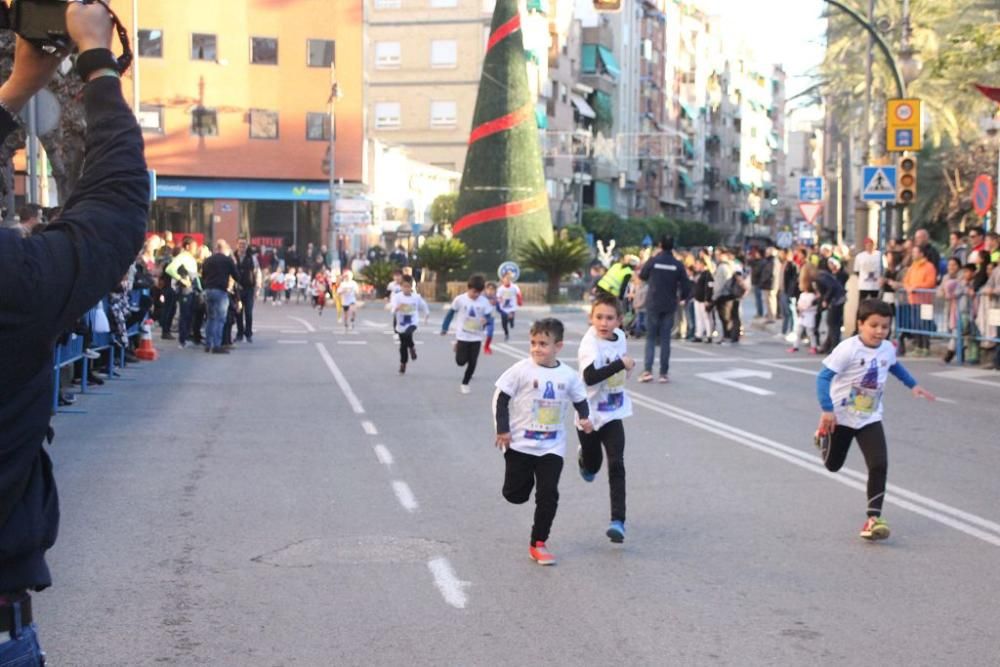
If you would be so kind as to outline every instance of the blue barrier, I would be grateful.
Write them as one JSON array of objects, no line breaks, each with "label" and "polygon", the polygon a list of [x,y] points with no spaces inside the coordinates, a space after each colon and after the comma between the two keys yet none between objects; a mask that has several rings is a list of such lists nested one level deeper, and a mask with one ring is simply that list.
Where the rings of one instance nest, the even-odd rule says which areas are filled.
[{"label": "blue barrier", "polygon": [[61,368],[74,363],[79,360],[83,359],[86,367],[86,358],[84,354],[83,338],[75,334],[70,334],[69,340],[65,343],[57,345],[54,350],[53,367],[54,378],[53,399],[53,411],[58,410],[58,404],[61,387],[59,381],[59,372]]}]

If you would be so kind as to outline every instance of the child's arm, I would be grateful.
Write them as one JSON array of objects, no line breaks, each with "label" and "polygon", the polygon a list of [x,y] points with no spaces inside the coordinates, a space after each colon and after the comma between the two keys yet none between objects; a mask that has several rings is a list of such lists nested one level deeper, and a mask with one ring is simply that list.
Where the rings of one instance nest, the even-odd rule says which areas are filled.
[{"label": "child's arm", "polygon": [[579,417],[578,427],[585,433],[590,433],[594,430],[592,424],[589,418],[590,411],[588,402],[586,399],[572,403]]},{"label": "child's arm", "polygon": [[430,313],[430,309],[424,298],[419,298],[417,307],[418,311],[418,315],[423,312],[424,316],[424,323],[426,324],[429,319]]},{"label": "child's arm", "polygon": [[819,430],[821,434],[826,434],[831,433],[836,426],[836,420],[831,392],[831,383],[836,374],[833,370],[824,366],[817,378],[816,390],[818,399],[822,412],[819,424]]},{"label": "child's arm", "polygon": [[631,357],[625,356],[597,370],[592,363],[585,368],[582,373],[583,379],[587,386],[593,386],[605,381],[623,370],[631,370],[634,366],[634,361]]},{"label": "child's arm", "polygon": [[897,361],[889,368],[889,372],[903,383],[907,388],[911,389],[914,396],[924,398],[928,400],[935,400],[936,396],[930,392],[918,385],[916,380],[901,363]]},{"label": "child's arm", "polygon": [[442,323],[442,327],[440,333],[442,335],[446,335],[453,319],[457,311],[453,308],[450,308],[447,313]]},{"label": "child's arm", "polygon": [[503,450],[507,449],[511,442],[511,436],[509,422],[509,403],[511,399],[510,395],[502,391],[497,394],[495,419],[497,435],[495,443],[497,447]]}]

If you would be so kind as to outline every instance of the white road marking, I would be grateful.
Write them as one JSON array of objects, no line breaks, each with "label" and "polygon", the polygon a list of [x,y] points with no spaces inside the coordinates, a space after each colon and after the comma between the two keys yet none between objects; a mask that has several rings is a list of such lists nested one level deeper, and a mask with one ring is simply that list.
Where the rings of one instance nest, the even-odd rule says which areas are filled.
[{"label": "white road marking", "polygon": [[713,357],[718,356],[718,353],[709,351],[695,346],[700,345],[704,345],[706,344],[690,343],[688,344],[678,344],[677,347],[684,350],[707,356]]},{"label": "white road marking", "polygon": [[371,435],[377,435],[378,432],[375,426],[371,421],[366,420],[361,422],[362,427],[366,434]]},{"label": "white road marking", "polygon": [[359,340],[361,341],[349,340],[347,341],[341,340],[336,342],[339,345],[367,345],[367,341]]},{"label": "white road marking", "polygon": [[302,340],[284,340],[280,339],[275,342],[281,344],[307,344],[308,341]]},{"label": "white road marking", "polygon": [[419,506],[410,488],[406,482],[399,480],[394,480],[392,483],[393,490],[401,506],[409,512],[415,512]]},{"label": "white road marking", "polygon": [[301,323],[305,327],[308,332],[316,332],[315,327],[307,321],[305,319],[293,316],[288,316],[289,319],[295,320]]},{"label": "white road marking", "polygon": [[378,444],[374,446],[375,454],[380,463],[387,466],[393,465],[394,461],[392,454],[383,444]]},{"label": "white road marking", "polygon": [[759,371],[747,369],[730,369],[732,370],[708,373],[698,373],[696,376],[716,383],[731,387],[750,393],[762,396],[774,395],[773,391],[763,389],[758,387],[735,381],[735,379],[744,378],[759,378],[768,380],[772,379],[773,375],[770,371]]},{"label": "white road marking", "polygon": [[299,334],[304,335],[310,332],[303,330],[297,330],[283,329],[278,333],[285,334]]},{"label": "white road marking", "polygon": [[993,382],[979,378],[988,376],[997,377],[997,372],[990,370],[984,370],[969,368],[960,368],[952,370],[932,373],[930,374],[936,377],[940,377],[959,381],[1000,388],[1000,382]]},{"label": "white road marking", "polygon": [[764,360],[752,360],[752,363],[765,366],[779,369],[785,371],[809,375],[814,377],[818,375],[819,371],[817,370],[803,369],[786,366],[782,363]]},{"label": "white road marking", "polygon": [[[805,452],[699,414],[654,399],[634,391],[629,391],[634,403],[643,407],[706,431],[711,432],[736,443],[782,460],[841,484],[862,491],[866,490],[867,474],[844,467],[838,474],[829,473],[814,454]],[[888,495],[884,502],[900,507],[993,545],[1000,546],[1000,524],[893,484],[887,484]],[[504,344],[495,344],[494,349],[509,356],[522,359],[528,356],[505,348]]]},{"label": "white road marking", "polygon": [[362,404],[350,386],[346,378],[336,364],[323,343],[316,343],[316,346],[325,363],[356,414],[363,414],[365,411]]},{"label": "white road marking", "polygon": [[429,561],[428,566],[435,580],[435,584],[448,604],[459,609],[464,609],[467,603],[467,596],[463,588],[470,586],[469,582],[459,580],[455,574],[451,565],[447,558],[439,557]]}]

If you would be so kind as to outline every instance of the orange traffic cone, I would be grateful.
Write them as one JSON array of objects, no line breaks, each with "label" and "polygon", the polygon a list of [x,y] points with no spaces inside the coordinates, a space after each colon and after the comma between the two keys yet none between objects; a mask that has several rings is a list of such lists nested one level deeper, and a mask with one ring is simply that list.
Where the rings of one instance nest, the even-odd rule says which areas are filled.
[{"label": "orange traffic cone", "polygon": [[153,361],[158,359],[158,354],[153,345],[151,329],[151,320],[144,321],[142,335],[138,349],[136,351],[136,356],[140,359],[147,361]]}]

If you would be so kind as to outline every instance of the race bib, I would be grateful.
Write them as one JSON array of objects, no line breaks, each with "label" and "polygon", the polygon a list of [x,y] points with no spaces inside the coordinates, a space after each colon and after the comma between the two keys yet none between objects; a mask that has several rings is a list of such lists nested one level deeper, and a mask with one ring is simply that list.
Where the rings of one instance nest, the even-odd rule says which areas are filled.
[{"label": "race bib", "polygon": [[862,418],[867,418],[874,414],[879,407],[881,396],[881,391],[874,389],[869,389],[858,386],[853,386],[847,400],[847,406],[848,411]]},{"label": "race bib", "polygon": [[533,402],[532,411],[532,421],[531,428],[525,431],[525,439],[544,441],[556,439],[562,424],[562,415],[561,402],[557,400],[543,399],[537,399]]},{"label": "race bib", "polygon": [[481,323],[478,318],[468,317],[463,324],[463,331],[470,333],[478,333],[481,331],[482,327]]}]

